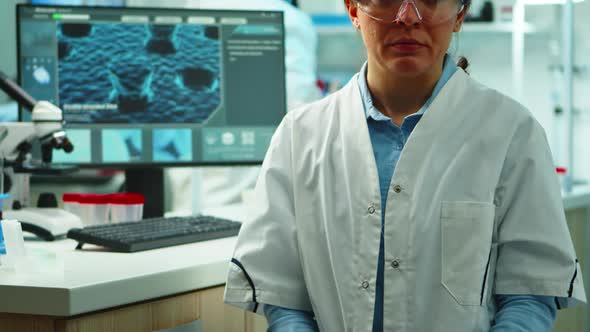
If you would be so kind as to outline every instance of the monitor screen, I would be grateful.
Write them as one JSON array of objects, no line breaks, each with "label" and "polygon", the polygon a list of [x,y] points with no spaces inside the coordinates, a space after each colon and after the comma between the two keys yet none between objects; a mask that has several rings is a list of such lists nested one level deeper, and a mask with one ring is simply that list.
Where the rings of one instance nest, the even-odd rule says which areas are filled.
[{"label": "monitor screen", "polygon": [[[74,153],[55,152],[52,161],[91,167],[160,166],[244,164],[256,164],[263,160],[272,135],[286,112],[283,13],[273,11],[230,11],[183,9],[43,6],[18,5],[18,35],[19,79],[23,88],[38,100],[48,100],[63,109],[67,133],[75,146]],[[21,121],[30,121],[29,112],[21,111]]]}]

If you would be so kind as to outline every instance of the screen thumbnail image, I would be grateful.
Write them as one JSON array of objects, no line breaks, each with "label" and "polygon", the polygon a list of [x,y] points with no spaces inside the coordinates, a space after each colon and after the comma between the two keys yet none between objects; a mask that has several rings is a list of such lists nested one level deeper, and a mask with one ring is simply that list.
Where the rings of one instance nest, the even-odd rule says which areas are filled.
[{"label": "screen thumbnail image", "polygon": [[142,135],[141,130],[133,129],[102,129],[102,158],[103,162],[118,163],[127,162],[140,161],[142,156]]},{"label": "screen thumbnail image", "polygon": [[67,129],[66,133],[69,139],[72,143],[74,147],[73,151],[70,153],[66,153],[62,150],[53,150],[53,157],[52,161],[60,163],[91,163],[91,149],[89,148],[91,145],[91,131],[86,129]]},{"label": "screen thumbnail image", "polygon": [[218,26],[189,25],[184,24],[172,25],[109,23],[62,23],[58,24],[58,67],[60,104],[65,112],[65,119],[70,123],[199,123],[206,120],[220,104],[220,46]]},{"label": "screen thumbnail image", "polygon": [[153,155],[154,161],[165,162],[192,161],[192,134],[190,129],[155,129],[153,132]]}]

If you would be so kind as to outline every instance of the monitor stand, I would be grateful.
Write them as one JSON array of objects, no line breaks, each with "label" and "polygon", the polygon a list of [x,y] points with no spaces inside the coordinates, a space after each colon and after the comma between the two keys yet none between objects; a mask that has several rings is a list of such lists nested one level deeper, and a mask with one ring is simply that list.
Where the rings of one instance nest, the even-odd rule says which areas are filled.
[{"label": "monitor stand", "polygon": [[143,211],[143,217],[146,218],[162,217],[164,214],[165,197],[164,196],[164,172],[163,168],[131,168],[125,170],[125,190],[128,192],[135,192],[143,194],[145,198],[145,201]]}]

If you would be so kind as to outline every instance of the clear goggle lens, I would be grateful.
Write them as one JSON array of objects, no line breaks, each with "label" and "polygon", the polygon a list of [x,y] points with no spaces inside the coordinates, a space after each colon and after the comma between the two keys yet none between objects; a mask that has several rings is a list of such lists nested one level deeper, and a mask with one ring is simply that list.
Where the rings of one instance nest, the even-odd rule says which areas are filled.
[{"label": "clear goggle lens", "polygon": [[417,16],[422,23],[429,25],[436,25],[447,21],[454,17],[462,10],[464,6],[461,0],[355,0],[358,8],[374,19],[383,22],[394,22],[398,21],[399,17],[407,11],[412,11],[412,14]]}]

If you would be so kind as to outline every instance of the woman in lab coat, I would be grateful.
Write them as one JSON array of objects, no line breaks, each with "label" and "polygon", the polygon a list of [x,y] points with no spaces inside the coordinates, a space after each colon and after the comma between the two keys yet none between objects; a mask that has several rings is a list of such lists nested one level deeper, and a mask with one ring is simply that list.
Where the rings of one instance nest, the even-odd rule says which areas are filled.
[{"label": "woman in lab coat", "polygon": [[302,324],[325,331],[537,331],[550,330],[556,308],[564,308],[586,300],[580,270],[565,221],[560,190],[543,129],[522,105],[474,81],[446,55],[452,33],[460,30],[469,2],[458,0],[390,0],[345,0],[350,18],[363,37],[368,53],[367,65],[343,89],[322,100],[288,113],[273,137],[256,186],[255,218],[243,225],[231,263],[224,300],[255,312],[283,310],[286,321],[298,315]]}]

